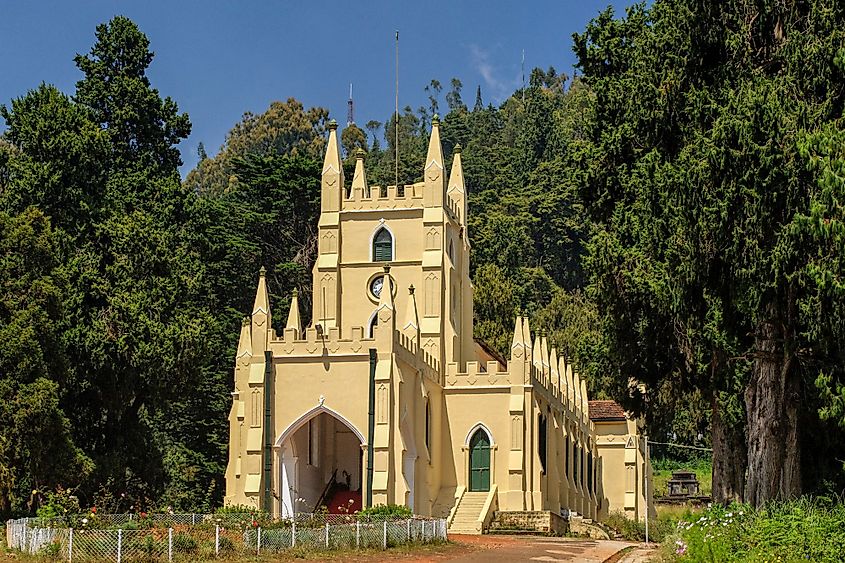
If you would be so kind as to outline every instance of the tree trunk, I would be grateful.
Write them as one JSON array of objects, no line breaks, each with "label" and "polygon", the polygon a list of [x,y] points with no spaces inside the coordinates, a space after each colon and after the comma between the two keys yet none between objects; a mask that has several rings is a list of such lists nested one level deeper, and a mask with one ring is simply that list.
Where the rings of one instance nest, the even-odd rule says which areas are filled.
[{"label": "tree trunk", "polygon": [[748,468],[746,492],[746,500],[757,507],[770,500],[797,497],[801,491],[800,450],[798,420],[800,382],[793,369],[792,357],[787,342],[787,331],[774,314],[758,326],[755,336],[756,353],[750,380],[745,391],[747,422]]},{"label": "tree trunk", "polygon": [[726,423],[720,411],[717,396],[715,392],[712,401],[712,416],[711,420],[713,455],[712,480],[712,497],[714,502],[726,504],[732,501],[743,501],[744,495],[747,461],[747,453],[745,436],[740,425]]}]

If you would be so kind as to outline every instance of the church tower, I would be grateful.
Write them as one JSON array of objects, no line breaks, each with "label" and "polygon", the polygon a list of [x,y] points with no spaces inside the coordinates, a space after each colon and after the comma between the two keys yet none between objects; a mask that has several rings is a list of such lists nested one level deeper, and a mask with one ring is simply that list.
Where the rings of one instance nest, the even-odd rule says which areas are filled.
[{"label": "church tower", "polygon": [[435,115],[421,183],[402,186],[370,186],[367,182],[364,151],[356,152],[356,166],[350,187],[345,185],[336,123],[332,122],[322,173],[318,257],[313,270],[313,323],[327,333],[336,329],[340,335],[349,335],[353,327],[364,326],[365,336],[374,334],[378,323],[377,310],[381,293],[384,289],[384,266],[389,265],[398,319],[406,319],[409,314],[408,288],[414,286],[419,319],[420,347],[442,365],[453,362],[463,365],[473,357],[472,318],[472,290],[469,278],[469,241],[466,228],[466,193],[459,146],[456,151],[448,178],[440,139],[439,120]]}]

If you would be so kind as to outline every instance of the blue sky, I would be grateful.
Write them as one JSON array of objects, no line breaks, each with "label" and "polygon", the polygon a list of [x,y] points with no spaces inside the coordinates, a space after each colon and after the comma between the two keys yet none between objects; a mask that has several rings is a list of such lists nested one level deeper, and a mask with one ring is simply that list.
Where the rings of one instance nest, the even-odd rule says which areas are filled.
[{"label": "blue sky", "polygon": [[590,19],[610,4],[620,13],[629,2],[604,0],[499,2],[494,0],[408,1],[243,1],[149,0],[142,2],[94,0],[4,1],[0,21],[0,104],[7,104],[44,80],[70,94],[80,76],[72,60],[75,53],[88,51],[93,43],[95,26],[119,14],[132,18],[149,37],[156,56],[148,73],[161,94],[171,96],[191,117],[194,132],[182,144],[183,174],[195,164],[198,143],[203,142],[210,155],[217,151],[229,129],[245,111],[261,112],[274,100],[296,97],[307,106],[324,105],[338,121],[345,124],[349,82],[354,83],[355,119],[359,124],[388,118],[394,108],[394,29],[400,31],[400,106],[427,104],[424,88],[433,77],[445,84],[440,103],[445,108],[445,91],[452,76],[462,79],[466,103],[474,101],[476,85],[481,85],[484,102],[498,103],[520,85],[521,54],[524,48],[526,69],[553,66],[571,76],[574,59],[571,49],[571,34],[582,30]]}]

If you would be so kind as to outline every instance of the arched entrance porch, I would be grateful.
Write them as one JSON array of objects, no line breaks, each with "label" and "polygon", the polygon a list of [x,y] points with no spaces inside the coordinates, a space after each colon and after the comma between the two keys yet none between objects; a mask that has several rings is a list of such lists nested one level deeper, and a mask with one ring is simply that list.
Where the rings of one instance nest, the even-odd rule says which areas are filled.
[{"label": "arched entrance porch", "polygon": [[296,513],[312,512],[326,505],[330,512],[353,512],[361,508],[363,481],[362,469],[364,438],[354,425],[337,413],[322,405],[303,415],[280,435],[276,442],[275,471],[278,479],[277,512],[283,516],[290,516]]}]

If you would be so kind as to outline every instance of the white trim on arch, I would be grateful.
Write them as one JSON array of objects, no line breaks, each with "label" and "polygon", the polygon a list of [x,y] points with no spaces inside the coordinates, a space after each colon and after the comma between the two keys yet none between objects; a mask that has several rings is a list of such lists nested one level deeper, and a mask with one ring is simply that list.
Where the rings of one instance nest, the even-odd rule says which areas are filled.
[{"label": "white trim on arch", "polygon": [[475,434],[477,430],[481,429],[487,434],[489,442],[491,449],[495,444],[492,434],[488,427],[483,423],[479,421],[475,425],[471,427],[465,438],[465,446],[469,447],[471,438]]},{"label": "white trim on arch", "polygon": [[373,230],[369,239],[369,261],[374,262],[374,247],[373,245],[376,234],[383,228],[391,235],[391,253],[390,262],[395,261],[396,247],[396,236],[384,220],[381,220],[374,230]]},{"label": "white trim on arch", "polygon": [[367,338],[374,338],[374,329],[377,324],[377,314],[380,309],[376,308],[369,317],[366,325],[367,329]]},{"label": "white trim on arch", "polygon": [[275,441],[275,446],[279,447],[283,446],[285,441],[291,437],[294,433],[302,427],[310,420],[322,413],[329,414],[349,427],[359,440],[361,445],[366,445],[366,440],[361,432],[347,419],[335,411],[323,405],[319,405],[304,413],[286,428]]}]

